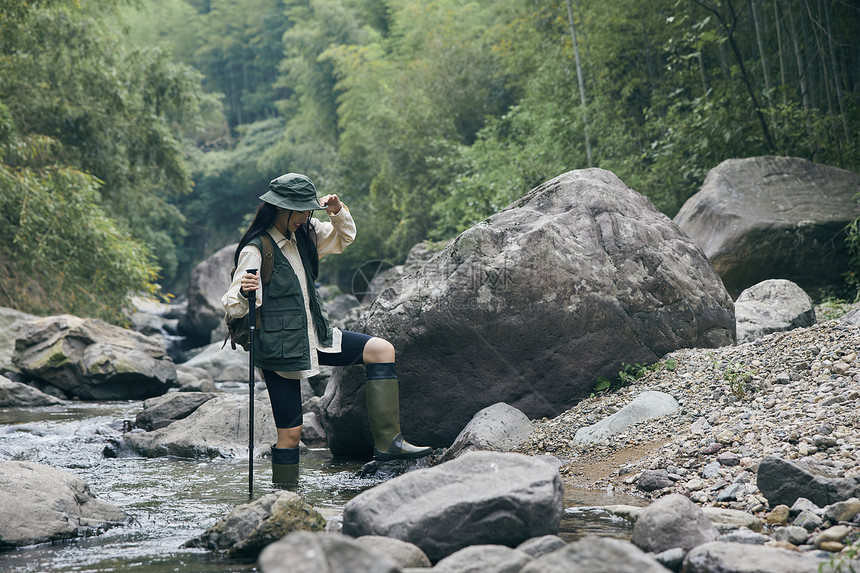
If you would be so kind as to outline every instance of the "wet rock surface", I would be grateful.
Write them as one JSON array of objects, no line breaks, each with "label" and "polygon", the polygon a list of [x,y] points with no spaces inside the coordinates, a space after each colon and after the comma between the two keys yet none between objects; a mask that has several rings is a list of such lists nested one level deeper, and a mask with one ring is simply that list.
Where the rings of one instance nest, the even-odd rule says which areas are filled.
[{"label": "wet rock surface", "polygon": [[167,354],[163,340],[111,325],[101,320],[80,318],[69,315],[59,315],[26,322],[21,327],[15,342],[14,362],[25,374],[60,389],[68,395],[88,400],[142,399],[163,394],[173,385],[177,377],[175,365]]},{"label": "wet rock surface", "polygon": [[109,528],[127,523],[130,519],[120,508],[95,496],[83,479],[64,471],[40,464],[30,462],[2,461],[0,468],[0,550],[15,547],[92,535],[100,533]]},{"label": "wet rock surface", "polygon": [[188,542],[186,547],[200,547],[234,556],[250,556],[257,557],[264,547],[295,531],[324,531],[326,523],[325,519],[296,493],[289,491],[281,491],[265,495],[251,503],[238,506],[226,517],[205,531],[203,535]]},{"label": "wet rock surface", "polygon": [[144,409],[136,416],[135,423],[139,428],[150,431],[162,428],[189,415],[204,403],[216,397],[214,393],[190,392],[173,393],[145,400],[143,405]]},{"label": "wet rock surface", "polygon": [[[248,397],[239,394],[223,393],[206,400],[190,414],[163,427],[149,432],[134,430],[123,435],[124,446],[145,457],[157,457],[170,455],[188,458],[205,458],[222,457],[226,458],[247,457],[249,430],[248,426],[249,414]],[[254,432],[255,456],[259,457],[270,451],[270,445],[276,442],[277,437],[267,392],[257,392],[255,396],[254,417]]]},{"label": "wet rock surface", "polygon": [[13,381],[0,374],[0,407],[33,407],[55,405],[63,403],[64,400],[45,393],[31,386],[21,383]]}]

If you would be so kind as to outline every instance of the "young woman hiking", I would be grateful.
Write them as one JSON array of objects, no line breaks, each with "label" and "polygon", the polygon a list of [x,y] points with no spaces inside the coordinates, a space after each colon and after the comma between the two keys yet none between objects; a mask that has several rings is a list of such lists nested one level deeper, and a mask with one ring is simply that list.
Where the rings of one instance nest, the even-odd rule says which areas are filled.
[{"label": "young woman hiking", "polygon": [[[318,373],[320,365],[341,366],[364,364],[366,368],[366,390],[368,414],[374,438],[374,457],[378,460],[417,458],[430,454],[432,448],[414,446],[401,437],[399,415],[399,391],[395,367],[395,349],[387,340],[331,327],[324,307],[315,286],[320,256],[340,253],[355,239],[356,227],[348,209],[336,195],[327,195],[318,203],[315,186],[309,178],[301,174],[289,173],[271,181],[252,223],[241,239],[234,256],[237,272],[229,289],[222,299],[226,311],[235,319],[248,313],[248,293],[257,290],[257,306],[260,310],[261,323],[257,325],[254,364],[263,371],[277,429],[277,443],[272,446],[273,483],[293,483],[298,477],[302,408],[300,380]],[[262,268],[262,238],[265,232],[273,239],[273,270],[270,283],[261,288],[258,274],[242,273],[241,269]],[[325,210],[330,221],[324,222],[311,217],[314,210]]]}]

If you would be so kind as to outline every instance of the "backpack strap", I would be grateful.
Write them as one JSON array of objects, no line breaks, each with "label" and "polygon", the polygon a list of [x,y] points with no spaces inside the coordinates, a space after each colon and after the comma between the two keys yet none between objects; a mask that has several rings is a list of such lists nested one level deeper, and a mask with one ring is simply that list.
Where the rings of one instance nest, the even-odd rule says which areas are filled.
[{"label": "backpack strap", "polygon": [[267,285],[271,280],[273,269],[274,247],[274,242],[270,235],[267,232],[260,235],[263,248],[260,275],[263,285]]}]

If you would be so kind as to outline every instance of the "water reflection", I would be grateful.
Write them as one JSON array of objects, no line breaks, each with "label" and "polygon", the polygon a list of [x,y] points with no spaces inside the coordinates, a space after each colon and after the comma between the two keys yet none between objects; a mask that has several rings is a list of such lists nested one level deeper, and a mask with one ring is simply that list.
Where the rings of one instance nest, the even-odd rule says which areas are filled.
[{"label": "water reflection", "polygon": [[[111,529],[98,536],[0,553],[0,572],[137,571],[143,573],[175,571],[188,572],[243,572],[255,570],[253,561],[221,558],[204,550],[181,547],[226,515],[237,505],[249,502],[247,460],[194,460],[175,458],[105,458],[102,453],[109,440],[120,438],[123,420],[133,420],[143,405],[140,401],[85,403],[27,409],[0,409],[0,459],[38,462],[68,471],[86,480],[94,494],[124,509],[134,519],[130,525]],[[355,477],[364,460],[333,459],[327,449],[313,449],[302,457],[301,481],[296,491],[328,519],[340,520],[344,505],[355,495],[377,484],[377,480]],[[567,491],[561,536],[569,541],[590,533],[630,538],[631,526],[592,507],[599,505],[625,503],[642,505],[638,498],[624,499],[603,492]],[[261,458],[254,463],[254,500],[277,489],[270,482],[270,460]]]}]

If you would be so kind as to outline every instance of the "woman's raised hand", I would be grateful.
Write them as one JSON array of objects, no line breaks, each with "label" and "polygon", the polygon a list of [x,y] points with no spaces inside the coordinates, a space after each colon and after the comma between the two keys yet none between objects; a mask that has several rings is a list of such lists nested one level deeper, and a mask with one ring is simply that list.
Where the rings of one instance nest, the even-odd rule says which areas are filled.
[{"label": "woman's raised hand", "polygon": [[341,211],[342,205],[337,195],[328,195],[323,197],[320,203],[326,207],[326,212],[330,215],[335,215]]}]

